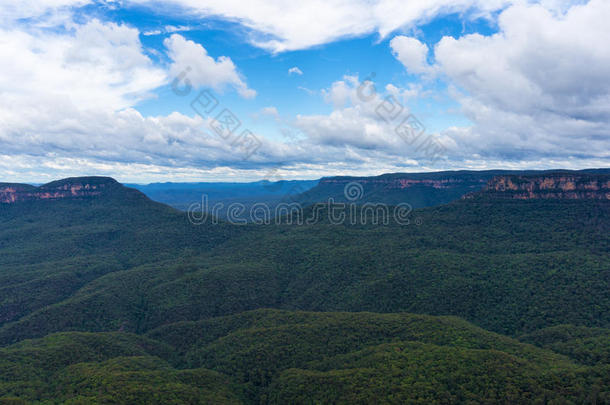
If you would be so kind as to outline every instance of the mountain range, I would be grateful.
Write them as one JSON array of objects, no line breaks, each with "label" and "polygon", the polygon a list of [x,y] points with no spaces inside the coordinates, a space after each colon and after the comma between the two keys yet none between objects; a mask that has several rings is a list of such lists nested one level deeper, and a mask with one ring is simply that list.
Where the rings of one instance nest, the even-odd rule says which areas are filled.
[{"label": "mountain range", "polygon": [[[394,173],[371,177],[327,177],[317,180],[271,181],[261,181],[249,183],[154,183],[145,185],[129,184],[127,186],[137,189],[156,201],[184,210],[201,204],[204,195],[207,199],[209,209],[217,205],[216,213],[226,219],[227,209],[231,204],[242,204],[247,212],[254,204],[265,204],[273,210],[280,203],[297,203],[305,207],[315,203],[326,202],[330,199],[335,202],[353,202],[357,204],[380,203],[393,205],[405,203],[414,208],[423,208],[449,203],[467,194],[481,190],[493,178],[499,176],[527,176],[563,173],[577,175],[582,173],[594,175],[609,175],[610,169],[591,169],[579,171],[556,170],[538,171],[519,171],[499,170],[477,171],[451,171],[428,173]],[[354,198],[347,198],[345,194],[347,185],[355,184],[360,188]]]},{"label": "mountain range", "polygon": [[[0,403],[576,403],[610,403],[610,171],[509,172],[459,172],[413,175],[392,174],[373,178],[326,178],[301,195],[307,216],[316,209],[316,203],[332,198],[338,205],[325,207],[351,214],[343,202],[377,202],[426,206],[407,213],[411,221],[385,224],[318,221],[314,223],[234,224],[222,221],[193,222],[189,214],[147,198],[143,193],[103,177],[69,178],[37,187],[0,183]],[[352,200],[344,189],[353,182],[363,186],[360,198]]]}]

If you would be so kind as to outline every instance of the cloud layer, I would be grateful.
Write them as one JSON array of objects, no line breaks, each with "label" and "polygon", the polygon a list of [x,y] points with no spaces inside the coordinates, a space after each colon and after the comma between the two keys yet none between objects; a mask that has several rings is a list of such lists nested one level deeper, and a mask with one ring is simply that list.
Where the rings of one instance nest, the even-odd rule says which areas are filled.
[{"label": "cloud layer", "polygon": [[[188,70],[188,78],[193,86],[238,92],[243,98],[251,99],[257,94],[229,56],[210,55],[203,45],[173,33],[164,40],[161,60],[154,60],[140,40],[143,33],[132,26],[94,19],[76,22],[68,10],[86,4],[86,0],[50,0],[0,5],[0,38],[0,173],[3,178],[36,181],[86,173],[109,174],[130,181],[169,180],[258,180],[279,172],[284,178],[311,178],[334,174],[377,174],[381,172],[461,168],[482,169],[493,167],[534,168],[608,166],[610,159],[610,50],[604,40],[610,37],[610,2],[595,0],[571,7],[571,2],[556,0],[532,4],[525,2],[444,0],[418,1],[364,1],[263,2],[169,0],[164,3],[181,5],[191,15],[220,17],[239,22],[251,30],[248,41],[273,53],[306,48],[343,38],[378,32],[383,37],[402,27],[408,27],[452,11],[484,15],[497,10],[498,32],[487,37],[479,34],[443,38],[432,47],[412,36],[397,35],[384,44],[410,75],[421,76],[421,81],[406,83],[378,83],[378,93],[359,94],[373,84],[354,74],[345,76],[316,91],[304,89],[328,104],[330,112],[281,117],[284,107],[270,99],[252,109],[280,124],[289,138],[273,141],[257,132],[262,145],[258,153],[246,159],[230,143],[210,132],[208,119],[176,112],[158,116],[144,116],[134,108],[170,83],[173,78]],[[389,97],[405,106],[401,118],[411,113],[406,104],[423,96],[427,81],[442,81],[472,125],[448,128],[440,133],[428,134],[445,146],[441,159],[431,159],[396,133],[397,122],[386,118],[390,112]],[[287,74],[303,74],[295,66]],[[154,4],[147,0],[127,1]],[[270,101],[281,109],[268,106]]]},{"label": "cloud layer", "polygon": [[610,50],[604,38],[610,38],[610,3],[603,0],[592,0],[588,4],[572,7],[564,14],[557,14],[539,5],[515,5],[499,15],[499,32],[491,36],[469,35],[457,39],[445,36],[435,47],[435,55],[439,68],[455,88],[454,95],[460,101],[464,113],[475,125],[467,130],[453,131],[458,140],[477,148],[478,152],[503,156],[533,154],[540,156],[569,156],[610,157]]},{"label": "cloud layer", "polygon": [[129,0],[130,3],[144,4],[152,7],[162,3],[180,6],[185,13],[203,18],[208,17],[220,17],[238,22],[252,30],[250,42],[256,46],[276,52],[304,49],[345,38],[360,36],[378,32],[381,37],[385,37],[395,30],[429,20],[441,14],[456,13],[471,13],[478,16],[488,14],[505,6],[509,0],[350,0],[312,0],[299,2],[284,0],[275,1],[263,0],[251,0],[246,2],[239,0]]}]

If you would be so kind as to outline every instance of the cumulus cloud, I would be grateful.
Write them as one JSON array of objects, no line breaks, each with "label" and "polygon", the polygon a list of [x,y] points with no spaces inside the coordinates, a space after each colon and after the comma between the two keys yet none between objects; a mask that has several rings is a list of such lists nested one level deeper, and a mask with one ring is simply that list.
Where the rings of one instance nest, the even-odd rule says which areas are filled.
[{"label": "cumulus cloud", "polygon": [[430,72],[432,69],[427,60],[429,50],[427,45],[412,37],[400,36],[396,36],[390,41],[390,45],[393,54],[405,67],[409,73],[416,74],[421,74]]},{"label": "cumulus cloud", "polygon": [[207,50],[201,45],[185,38],[178,34],[173,34],[163,42],[168,50],[168,56],[172,59],[173,63],[170,67],[170,74],[177,77],[185,72],[188,76],[189,81],[196,87],[208,86],[220,90],[227,86],[230,86],[236,89],[243,98],[252,98],[256,96],[256,91],[249,88],[239,73],[233,62],[229,57],[221,56],[216,59],[208,55]]},{"label": "cumulus cloud", "polygon": [[[148,164],[191,166],[204,163],[209,167],[215,158],[221,164],[238,159],[223,140],[205,137],[205,124],[201,118],[174,113],[167,116],[145,117],[131,107],[152,96],[155,90],[168,83],[168,75],[165,69],[153,63],[140,41],[140,32],[130,26],[93,20],[83,24],[71,23],[66,30],[34,29],[17,25],[0,31],[2,42],[0,49],[0,93],[0,141],[3,153],[18,156],[29,155],[34,159],[62,159],[77,156],[84,161]],[[192,82],[197,85],[208,85],[215,87],[231,85],[247,97],[254,95],[240,77],[230,59],[222,57],[215,60],[207,55],[204,48],[175,34],[166,41],[173,63],[171,68],[177,69],[180,63],[188,64],[192,70]]]},{"label": "cumulus cloud", "polygon": [[390,82],[385,88],[386,92],[400,102],[405,103],[411,99],[415,98],[421,95],[422,86],[414,83],[410,83],[407,88],[400,88]]},{"label": "cumulus cloud", "polygon": [[400,28],[411,27],[441,14],[460,12],[466,17],[470,14],[477,16],[487,15],[504,7],[509,0],[355,0],[351,1],[337,0],[312,0],[303,2],[263,0],[251,0],[246,2],[239,0],[130,0],[131,3],[143,4],[153,7],[161,3],[168,3],[182,7],[182,12],[203,18],[211,16],[220,17],[239,22],[253,31],[249,41],[254,45],[276,53],[307,48],[345,38],[358,36],[378,32],[382,38]]},{"label": "cumulus cloud", "polygon": [[[72,23],[70,29],[54,31],[11,28],[2,30],[3,45],[0,49],[0,88],[4,96],[0,99],[0,174],[7,181],[44,181],[54,178],[86,174],[114,175],[125,181],[139,181],[193,179],[262,179],[282,162],[291,162],[279,170],[288,177],[318,177],[340,172],[353,173],[364,170],[376,173],[394,167],[385,158],[374,164],[372,155],[382,156],[383,152],[359,150],[351,146],[318,144],[313,137],[306,137],[290,143],[272,142],[256,134],[262,145],[259,152],[247,160],[238,148],[209,131],[209,121],[196,115],[188,116],[177,112],[164,116],[144,116],[132,107],[140,101],[151,96],[153,91],[168,82],[168,72],[152,63],[140,41],[139,30],[123,25],[92,20],[84,24]],[[249,90],[228,58],[211,58],[204,48],[175,34],[165,42],[173,62],[171,68],[177,69],[180,63],[191,66],[193,85],[232,86],[243,92]],[[275,116],[278,110],[270,106],[263,112]]]},{"label": "cumulus cloud", "polygon": [[[376,95],[361,97],[362,79],[355,75],[342,77],[322,91],[301,88],[333,105],[329,114],[297,115],[290,129],[299,133],[287,143],[271,141],[256,133],[262,143],[259,152],[246,160],[234,146],[210,132],[207,119],[175,113],[164,116],[144,116],[133,107],[188,68],[192,84],[217,89],[233,88],[246,98],[255,96],[231,59],[225,56],[211,57],[203,46],[174,33],[164,42],[170,59],[169,71],[151,60],[140,42],[140,31],[129,26],[93,20],[83,23],[69,22],[57,30],[21,29],[18,23],[0,25],[0,92],[0,173],[7,180],[42,180],[88,173],[117,176],[124,181],[264,179],[283,162],[290,162],[278,170],[284,178],[311,178],[335,174],[379,174],[383,172],[444,169],[539,168],[607,166],[610,158],[610,54],[602,39],[610,37],[610,4],[601,0],[575,6],[564,0],[549,0],[540,5],[520,3],[499,13],[497,34],[443,38],[432,50],[416,39],[399,35],[390,42],[390,49],[410,73],[444,78],[472,127],[451,127],[435,136],[448,151],[440,162],[432,162],[395,134],[395,124],[380,116],[379,109],[389,95],[404,104],[426,92],[420,84],[388,84]],[[250,3],[174,0],[202,16],[213,15],[235,19],[253,30],[252,43],[275,52],[300,49],[341,38],[378,31],[384,37],[396,29],[427,20],[439,14],[457,11],[484,13],[504,7],[505,1],[377,1],[290,3],[254,1]],[[35,18],[41,23],[87,1],[51,0],[0,5],[0,15],[10,18]],[[275,117],[278,109],[267,107],[260,112]],[[275,13],[279,6],[287,11]],[[374,83],[364,81],[367,89]]]},{"label": "cumulus cloud", "polygon": [[480,149],[480,153],[504,155],[573,156],[610,157],[610,49],[601,38],[610,38],[610,3],[603,0],[592,0],[588,3],[572,7],[563,13],[537,5],[514,5],[499,15],[499,33],[490,36],[468,35],[458,39],[445,37],[436,45],[435,54],[438,66],[454,86],[453,95],[461,103],[463,112],[475,125],[466,131],[453,131],[455,138],[472,147]]},{"label": "cumulus cloud", "polygon": [[322,90],[322,94],[325,101],[332,104],[336,108],[342,108],[349,102],[354,100],[355,96],[355,87],[359,85],[359,81],[358,76],[352,75],[347,75],[341,80],[333,82],[330,88]]},{"label": "cumulus cloud", "polygon": [[[377,89],[371,80],[361,80],[356,76],[346,76],[341,80],[336,81],[327,89],[323,91],[326,101],[334,106],[333,110],[330,114],[298,115],[294,124],[306,136],[309,143],[327,147],[342,148],[349,152],[345,156],[366,156],[370,159],[374,156],[408,165],[427,164],[442,158],[444,139],[437,134],[424,133],[418,140],[401,136],[397,131],[397,127],[412,113],[404,102],[409,95],[410,89],[402,89],[392,84],[386,85],[385,90]],[[439,147],[434,156],[426,152],[421,146],[430,141]]]},{"label": "cumulus cloud", "polygon": [[52,105],[72,104],[87,108],[124,108],[150,96],[150,92],[166,82],[166,75],[163,70],[155,66],[145,53],[139,40],[138,30],[113,23],[102,23],[96,19],[85,24],[75,26],[69,33],[56,34],[36,31],[28,32],[17,29],[0,30],[3,43],[0,49],[0,57],[3,62],[0,66],[0,88],[4,93],[0,101],[8,112],[19,113],[14,109],[23,104],[36,106],[44,101],[53,100]]},{"label": "cumulus cloud", "polygon": [[[317,144],[310,138],[288,144],[268,141],[259,134],[255,134],[262,143],[259,153],[246,160],[239,148],[209,131],[209,121],[194,114],[190,116],[175,112],[166,116],[144,116],[132,107],[149,96],[154,90],[169,82],[166,72],[153,64],[140,43],[138,30],[122,25],[93,20],[61,33],[12,29],[2,31],[3,45],[0,49],[0,88],[4,96],[0,99],[0,173],[6,181],[43,181],[61,177],[86,174],[117,175],[123,180],[136,181],[191,179],[261,179],[282,162],[291,162],[281,170],[288,177],[317,177],[343,170],[372,169],[369,153],[350,149],[342,145],[333,146]],[[214,66],[205,66],[217,82],[240,88],[233,69],[221,70],[226,66],[235,67],[224,59],[206,56],[202,47],[176,36],[170,38],[169,48],[175,51],[175,60],[183,60],[185,49],[193,52],[187,61],[195,73],[202,74],[201,59]],[[274,116],[277,109],[270,107],[263,111]]]},{"label": "cumulus cloud", "polygon": [[[82,174],[117,175],[123,181],[196,180],[264,179],[279,171],[286,178],[314,178],[338,173],[351,174],[377,174],[387,171],[396,171],[418,167],[418,161],[399,155],[399,140],[390,138],[385,126],[375,118],[374,104],[359,103],[354,88],[350,97],[359,105],[349,106],[332,116],[299,116],[294,124],[305,136],[287,143],[270,141],[256,133],[262,144],[259,152],[247,159],[235,145],[210,131],[210,120],[196,115],[190,117],[180,113],[173,113],[167,116],[145,117],[131,107],[117,111],[103,109],[83,109],[70,103],[54,103],[50,100],[43,100],[37,108],[23,111],[21,123],[14,115],[6,126],[0,127],[0,141],[3,146],[0,158],[0,172],[6,180],[39,181]],[[274,116],[278,109],[270,107],[263,111]]]},{"label": "cumulus cloud", "polygon": [[140,43],[138,30],[122,25],[93,20],[83,25],[74,24],[69,31],[54,32],[35,30],[28,32],[17,27],[0,31],[3,43],[0,47],[0,89],[3,95],[0,99],[0,136],[1,152],[14,166],[2,166],[2,174],[12,180],[49,172],[65,173],[59,162],[73,162],[72,170],[84,173],[90,168],[97,167],[96,173],[103,173],[103,167],[118,167],[122,165],[193,166],[218,159],[216,164],[236,160],[224,141],[203,136],[205,124],[200,117],[189,117],[176,113],[159,117],[144,117],[132,107],[168,81],[166,71],[153,64]]}]

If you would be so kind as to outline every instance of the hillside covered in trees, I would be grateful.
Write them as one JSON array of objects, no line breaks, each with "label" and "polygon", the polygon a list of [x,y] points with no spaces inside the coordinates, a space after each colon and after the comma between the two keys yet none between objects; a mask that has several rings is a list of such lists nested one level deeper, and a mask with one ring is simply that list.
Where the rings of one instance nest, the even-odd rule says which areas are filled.
[{"label": "hillside covered in trees", "polygon": [[[388,403],[609,403],[610,295],[610,201],[603,199],[504,199],[481,195],[411,212],[409,224],[335,223],[330,222],[232,225],[221,221],[194,224],[187,214],[155,202],[107,178],[85,178],[53,183],[51,189],[72,197],[33,198],[0,205],[0,402],[84,403],[97,402],[145,403],[369,403],[375,400]],[[92,181],[98,189],[85,188]]]}]

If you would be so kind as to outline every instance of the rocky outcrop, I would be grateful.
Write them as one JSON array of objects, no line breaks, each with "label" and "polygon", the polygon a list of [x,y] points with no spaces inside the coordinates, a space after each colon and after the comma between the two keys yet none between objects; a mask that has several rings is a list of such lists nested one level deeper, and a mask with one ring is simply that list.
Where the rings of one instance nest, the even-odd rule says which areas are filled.
[{"label": "rocky outcrop", "polygon": [[41,200],[82,199],[95,197],[115,190],[121,186],[117,181],[111,178],[103,177],[82,177],[80,178],[71,178],[49,183],[39,187],[35,187],[30,185],[20,184],[0,183],[0,203],[10,204],[19,202]]},{"label": "rocky outcrop", "polygon": [[481,196],[492,198],[527,200],[536,199],[561,199],[574,200],[583,199],[610,200],[610,175],[603,175],[580,173],[579,174],[558,172],[541,175],[511,175],[497,176],[491,179],[481,192],[465,195],[466,199]]},{"label": "rocky outcrop", "polygon": [[[593,189],[594,185],[603,188],[602,184],[610,179],[610,169],[588,169],[581,171],[553,170],[545,171],[514,171],[498,170],[476,171],[449,171],[429,173],[396,173],[370,177],[331,177],[321,179],[318,185],[310,190],[297,196],[294,200],[304,205],[328,201],[330,197],[336,202],[347,202],[359,204],[370,203],[384,203],[390,205],[408,203],[414,208],[430,207],[448,203],[464,198],[473,198],[484,194],[480,190],[485,190],[484,195],[489,196],[495,193],[498,197],[507,198],[602,198],[605,194]],[[359,192],[354,196],[345,194],[348,187]],[[575,184],[573,194],[566,194],[571,182]],[[562,181],[566,184],[559,186],[555,184]],[[539,181],[539,185],[535,179],[548,179]],[[516,186],[517,190],[509,190]]]}]

